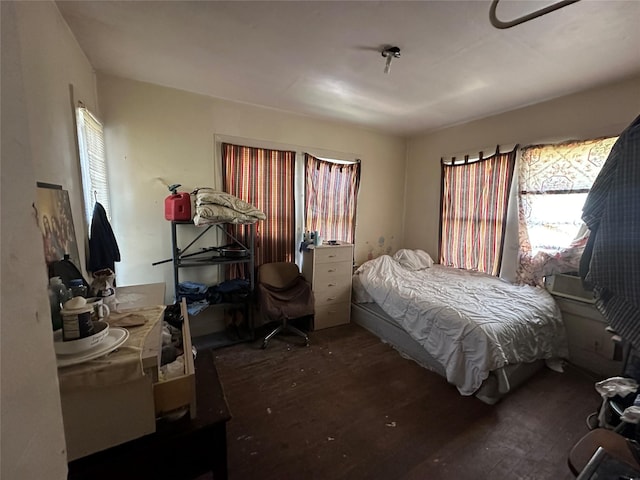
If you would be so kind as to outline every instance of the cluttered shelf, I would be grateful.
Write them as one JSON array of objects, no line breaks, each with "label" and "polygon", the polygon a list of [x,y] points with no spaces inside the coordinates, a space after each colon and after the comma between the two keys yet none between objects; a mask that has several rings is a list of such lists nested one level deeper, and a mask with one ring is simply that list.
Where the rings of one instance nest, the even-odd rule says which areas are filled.
[{"label": "cluttered shelf", "polygon": [[[234,195],[208,187],[199,187],[190,193],[177,191],[178,183],[168,187],[173,194],[165,199],[165,219],[170,221],[172,253],[170,258],[153,264],[172,263],[174,296],[176,302],[186,298],[189,314],[194,316],[210,308],[216,313],[209,320],[207,326],[212,327],[223,317],[225,332],[216,332],[214,344],[222,346],[253,339],[253,311],[255,262],[254,241],[257,221],[266,219],[264,212]],[[216,267],[210,271],[204,267]]]},{"label": "cluttered shelf", "polygon": [[[241,226],[222,223],[215,223],[200,227],[188,220],[173,220],[171,224],[172,258],[152,264],[156,265],[171,262],[173,270],[174,297],[176,302],[186,298],[189,315],[195,316],[209,308],[220,311],[226,330],[205,335],[196,339],[200,346],[205,345],[209,348],[217,348],[253,339],[253,329],[252,308],[254,285],[254,248],[255,226],[250,224]],[[213,274],[217,280],[212,285],[188,280],[194,275],[186,275],[183,269],[197,269],[204,267],[213,267],[220,268]]]}]

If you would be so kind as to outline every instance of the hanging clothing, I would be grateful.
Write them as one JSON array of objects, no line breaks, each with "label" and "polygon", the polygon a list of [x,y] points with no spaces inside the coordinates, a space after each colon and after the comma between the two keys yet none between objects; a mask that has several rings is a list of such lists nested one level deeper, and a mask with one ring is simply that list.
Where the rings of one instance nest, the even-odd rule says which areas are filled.
[{"label": "hanging clothing", "polygon": [[87,267],[88,271],[93,272],[108,268],[115,272],[115,262],[119,262],[121,258],[117,242],[111,226],[108,220],[104,207],[98,202],[95,202],[90,231],[89,246],[89,258]]},{"label": "hanging clothing", "polygon": [[640,115],[621,135],[613,147],[591,189],[584,206],[582,218],[590,230],[590,237],[580,262],[580,274],[587,284],[593,287],[597,307],[613,329],[636,348],[640,350]]}]

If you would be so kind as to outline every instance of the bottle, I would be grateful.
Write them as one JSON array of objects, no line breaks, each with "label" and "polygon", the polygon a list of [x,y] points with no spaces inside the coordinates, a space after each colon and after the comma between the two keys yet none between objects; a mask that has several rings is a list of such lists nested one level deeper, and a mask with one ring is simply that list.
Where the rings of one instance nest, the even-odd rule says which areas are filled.
[{"label": "bottle", "polygon": [[63,341],[69,341],[84,338],[93,335],[95,329],[91,316],[94,308],[86,303],[86,299],[80,296],[76,296],[64,303],[61,310],[62,322],[62,327]]},{"label": "bottle", "polygon": [[72,297],[87,297],[87,287],[82,279],[74,279],[69,281],[69,286],[71,291]]},{"label": "bottle", "polygon": [[54,331],[62,328],[62,319],[61,312],[62,304],[71,298],[71,293],[63,283],[61,277],[52,277],[49,281],[49,286],[48,290],[52,322],[52,326]]}]

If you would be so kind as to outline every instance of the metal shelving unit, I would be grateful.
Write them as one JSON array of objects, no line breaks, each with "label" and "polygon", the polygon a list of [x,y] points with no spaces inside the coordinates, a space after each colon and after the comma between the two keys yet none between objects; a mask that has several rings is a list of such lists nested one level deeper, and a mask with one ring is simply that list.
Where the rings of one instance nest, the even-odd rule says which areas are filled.
[{"label": "metal shelving unit", "polygon": [[[249,234],[247,244],[241,242],[225,228],[229,223],[212,224],[202,228],[201,232],[183,248],[179,247],[178,230],[183,225],[193,225],[192,221],[171,221],[172,260],[173,267],[174,299],[178,300],[178,286],[180,282],[180,271],[186,268],[223,267],[235,264],[247,264],[249,287],[249,295],[243,301],[235,302],[225,302],[210,304],[210,307],[221,309],[230,309],[242,307],[248,328],[248,338],[232,338],[227,331],[218,332],[194,338],[193,344],[198,348],[218,348],[242,342],[253,340],[254,336],[253,316],[251,308],[255,286],[254,272],[255,260],[254,250],[255,234],[255,225],[248,225]],[[213,236],[214,232],[222,233],[222,238],[227,238],[246,251],[245,255],[234,257],[215,256],[219,247],[211,247],[195,251],[194,245],[206,235]]]}]

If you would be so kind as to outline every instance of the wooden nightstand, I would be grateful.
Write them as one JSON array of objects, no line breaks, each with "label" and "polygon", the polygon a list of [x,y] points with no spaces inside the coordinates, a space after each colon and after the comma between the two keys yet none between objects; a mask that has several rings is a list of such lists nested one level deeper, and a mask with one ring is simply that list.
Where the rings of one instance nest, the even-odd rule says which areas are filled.
[{"label": "wooden nightstand", "polygon": [[350,319],[352,275],[353,261],[353,245],[341,243],[337,245],[325,245],[314,247],[308,251],[304,252],[302,273],[307,281],[311,283],[315,299],[314,330],[316,330],[349,323]]}]

